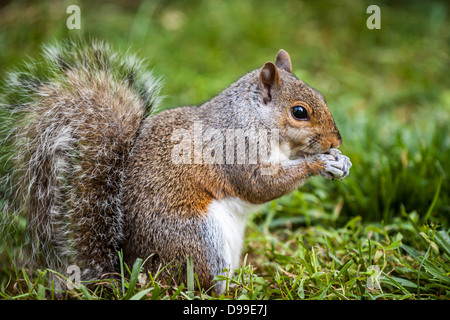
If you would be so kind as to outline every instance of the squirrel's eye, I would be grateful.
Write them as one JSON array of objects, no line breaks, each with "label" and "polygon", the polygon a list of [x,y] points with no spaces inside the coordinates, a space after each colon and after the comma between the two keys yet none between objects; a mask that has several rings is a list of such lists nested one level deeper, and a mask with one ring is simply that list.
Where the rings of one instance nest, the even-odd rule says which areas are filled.
[{"label": "squirrel's eye", "polygon": [[307,110],[305,107],[298,105],[300,106],[294,106],[292,109],[292,113],[295,119],[300,120],[308,120],[308,115]]}]

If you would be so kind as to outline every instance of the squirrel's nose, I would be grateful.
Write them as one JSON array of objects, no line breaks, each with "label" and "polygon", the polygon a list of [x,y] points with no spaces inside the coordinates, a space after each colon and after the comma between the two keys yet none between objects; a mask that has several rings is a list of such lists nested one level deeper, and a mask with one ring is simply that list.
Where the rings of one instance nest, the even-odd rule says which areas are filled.
[{"label": "squirrel's nose", "polygon": [[340,134],[339,131],[338,131],[331,143],[330,149],[331,148],[339,148],[339,147],[342,143],[342,139]]}]

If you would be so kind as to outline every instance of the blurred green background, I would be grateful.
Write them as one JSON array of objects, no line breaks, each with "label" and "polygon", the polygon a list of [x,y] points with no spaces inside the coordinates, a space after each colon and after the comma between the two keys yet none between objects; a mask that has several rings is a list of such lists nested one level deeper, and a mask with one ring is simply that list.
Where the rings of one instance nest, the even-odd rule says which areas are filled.
[{"label": "blurred green background", "polygon": [[[157,76],[163,77],[165,98],[162,109],[191,104],[199,104],[213,97],[243,74],[262,65],[268,60],[273,60],[281,47],[290,53],[296,75],[325,95],[343,137],[342,151],[352,159],[353,167],[349,178],[343,181],[330,182],[323,179],[313,179],[302,189],[303,193],[296,192],[279,202],[279,214],[282,219],[293,221],[334,219],[343,223],[350,217],[359,216],[368,221],[390,221],[393,217],[413,212],[424,222],[431,221],[447,226],[450,211],[449,194],[449,118],[450,110],[448,1],[297,1],[237,0],[225,1],[203,0],[179,1],[127,1],[0,1],[0,82],[6,72],[28,57],[37,57],[43,44],[71,37],[95,38],[104,39],[117,48],[128,49],[149,60]],[[370,15],[365,11],[370,4],[377,4],[381,10],[381,30],[369,30],[365,23]],[[68,30],[66,22],[70,15],[65,11],[73,3],[81,8],[81,30]],[[338,204],[343,204],[337,215],[326,215]],[[315,214],[319,201],[322,214]],[[315,209],[308,214],[308,204]]]}]

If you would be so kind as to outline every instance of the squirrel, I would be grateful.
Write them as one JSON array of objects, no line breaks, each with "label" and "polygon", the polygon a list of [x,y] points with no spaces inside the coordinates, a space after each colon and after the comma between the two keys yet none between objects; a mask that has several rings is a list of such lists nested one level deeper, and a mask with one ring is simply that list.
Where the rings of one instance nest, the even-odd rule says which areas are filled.
[{"label": "squirrel", "polygon": [[294,75],[289,54],[280,49],[274,62],[267,62],[261,67],[246,74],[211,100],[197,106],[185,106],[159,112],[161,81],[150,72],[146,63],[130,53],[118,52],[102,41],[79,42],[67,41],[43,48],[43,62],[26,64],[24,70],[10,73],[5,85],[1,107],[13,115],[12,129],[8,136],[12,152],[12,170],[9,179],[14,187],[9,198],[10,207],[27,216],[33,259],[57,270],[62,270],[72,264],[80,267],[82,280],[98,279],[104,274],[120,271],[118,253],[122,249],[124,262],[132,265],[137,258],[144,259],[143,269],[152,272],[161,271],[163,281],[186,281],[186,259],[190,257],[201,288],[212,288],[217,295],[225,291],[225,283],[213,279],[239,266],[247,217],[263,204],[287,194],[298,188],[309,176],[320,175],[330,179],[344,179],[349,173],[351,161],[337,149],[343,141],[323,95]]}]

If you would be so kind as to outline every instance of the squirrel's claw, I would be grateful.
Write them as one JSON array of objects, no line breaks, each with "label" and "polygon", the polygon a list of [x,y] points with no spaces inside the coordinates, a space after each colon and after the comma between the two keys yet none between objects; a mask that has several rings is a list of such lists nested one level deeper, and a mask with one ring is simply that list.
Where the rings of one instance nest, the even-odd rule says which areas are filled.
[{"label": "squirrel's claw", "polygon": [[330,148],[329,150],[324,153],[327,154],[334,156],[335,158],[339,157],[337,156],[343,153],[338,149],[334,148]]},{"label": "squirrel's claw", "polygon": [[350,168],[351,168],[352,164],[347,156],[341,154],[341,152],[337,149],[330,149],[328,154],[322,154],[318,155],[319,160],[324,163],[325,168],[320,174],[326,178],[331,179],[342,179],[348,176]]}]

